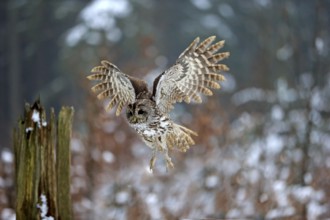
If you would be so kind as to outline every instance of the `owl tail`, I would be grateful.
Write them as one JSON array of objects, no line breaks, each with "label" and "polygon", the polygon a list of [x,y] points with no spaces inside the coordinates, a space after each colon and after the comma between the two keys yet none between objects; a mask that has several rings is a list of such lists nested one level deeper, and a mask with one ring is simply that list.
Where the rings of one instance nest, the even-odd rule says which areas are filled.
[{"label": "owl tail", "polygon": [[173,124],[173,130],[167,134],[167,145],[169,149],[171,149],[175,148],[182,152],[186,152],[190,147],[190,146],[195,144],[194,140],[192,139],[191,135],[197,136],[197,133],[183,126],[177,124]]}]

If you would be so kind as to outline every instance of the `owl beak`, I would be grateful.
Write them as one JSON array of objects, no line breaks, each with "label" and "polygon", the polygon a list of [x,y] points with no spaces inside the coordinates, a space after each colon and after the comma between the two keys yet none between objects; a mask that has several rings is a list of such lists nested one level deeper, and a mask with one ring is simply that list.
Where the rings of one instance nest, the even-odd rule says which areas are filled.
[{"label": "owl beak", "polygon": [[130,119],[131,123],[135,124],[136,122],[137,124],[137,118],[134,116],[133,115]]}]

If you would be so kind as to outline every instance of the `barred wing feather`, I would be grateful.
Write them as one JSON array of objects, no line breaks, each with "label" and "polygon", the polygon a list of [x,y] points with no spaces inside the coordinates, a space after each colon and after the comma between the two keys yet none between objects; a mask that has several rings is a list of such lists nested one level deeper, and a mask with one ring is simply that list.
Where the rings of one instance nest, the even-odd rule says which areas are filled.
[{"label": "barred wing feather", "polygon": [[109,110],[117,105],[116,115],[118,116],[121,112],[123,107],[129,104],[134,102],[136,97],[133,85],[128,76],[120,71],[118,67],[111,63],[107,61],[101,61],[101,66],[94,67],[91,71],[93,74],[86,77],[90,80],[102,81],[91,88],[93,92],[98,93],[97,98],[100,99],[110,98],[110,101],[107,106],[105,110]]},{"label": "barred wing feather", "polygon": [[168,114],[173,107],[173,103],[184,101],[188,103],[192,100],[198,103],[203,102],[199,94],[203,94],[209,96],[213,94],[211,89],[219,89],[221,85],[216,81],[221,81],[225,80],[224,76],[218,73],[222,71],[228,71],[229,69],[225,64],[218,64],[218,62],[229,56],[229,52],[215,53],[224,46],[224,41],[220,41],[212,45],[212,43],[215,39],[215,36],[211,36],[199,44],[199,38],[196,38],[190,45],[179,57],[176,62],[176,64],[167,70],[161,75],[156,80],[154,84],[154,96],[157,106],[164,114]]}]

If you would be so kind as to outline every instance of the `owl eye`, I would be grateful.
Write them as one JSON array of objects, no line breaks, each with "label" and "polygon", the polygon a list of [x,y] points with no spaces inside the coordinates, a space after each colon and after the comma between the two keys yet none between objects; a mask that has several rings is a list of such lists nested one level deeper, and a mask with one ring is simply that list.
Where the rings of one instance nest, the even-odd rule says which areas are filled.
[{"label": "owl eye", "polygon": [[146,112],[142,110],[138,110],[138,114],[140,115],[145,113]]},{"label": "owl eye", "polygon": [[133,112],[129,109],[127,109],[126,113],[127,117],[131,117],[133,114]]}]

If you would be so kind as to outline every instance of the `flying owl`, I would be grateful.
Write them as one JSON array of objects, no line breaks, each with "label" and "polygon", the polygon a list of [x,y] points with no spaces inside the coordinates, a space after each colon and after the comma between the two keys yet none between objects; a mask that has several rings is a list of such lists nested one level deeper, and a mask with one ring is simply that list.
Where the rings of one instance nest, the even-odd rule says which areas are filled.
[{"label": "flying owl", "polygon": [[174,65],[162,73],[154,80],[152,91],[148,89],[147,82],[128,75],[124,73],[115,65],[107,61],[101,61],[101,66],[94,67],[91,71],[93,74],[86,77],[90,80],[97,80],[101,82],[92,87],[92,92],[99,93],[96,98],[101,99],[109,98],[110,100],[105,110],[109,110],[116,106],[116,116],[119,116],[125,106],[126,108],[126,116],[129,124],[140,136],[147,146],[152,149],[152,155],[149,166],[152,172],[156,159],[156,152],[162,152],[166,162],[167,169],[174,167],[168,152],[174,148],[184,153],[194,142],[192,135],[197,136],[197,133],[185,127],[175,123],[170,119],[169,114],[175,103],[184,101],[189,104],[191,100],[197,103],[201,103],[202,101],[200,94],[211,96],[213,92],[209,89],[219,89],[220,86],[217,81],[222,81],[226,79],[219,72],[230,70],[227,66],[218,62],[229,56],[230,52],[215,53],[224,46],[224,41],[220,41],[214,44],[215,36],[211,36],[199,44],[200,38],[198,36],[181,54]]}]

